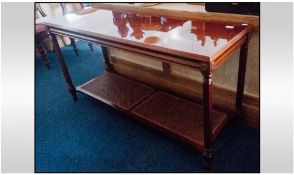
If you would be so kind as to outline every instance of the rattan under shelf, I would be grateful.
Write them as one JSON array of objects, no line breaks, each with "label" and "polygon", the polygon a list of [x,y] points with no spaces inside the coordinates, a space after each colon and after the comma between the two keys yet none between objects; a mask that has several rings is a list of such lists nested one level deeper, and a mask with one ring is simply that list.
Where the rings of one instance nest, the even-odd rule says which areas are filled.
[{"label": "rattan under shelf", "polygon": [[[199,149],[203,149],[204,143],[204,125],[203,121],[204,117],[203,110],[202,106],[195,103],[179,97],[170,94],[162,91],[158,91],[146,100],[132,110],[132,113],[137,116],[149,121],[162,128],[170,132],[179,137],[192,144]],[[222,128],[227,120],[227,114],[220,112],[214,110],[212,121],[212,134],[214,138]]]},{"label": "rattan under shelf", "polygon": [[144,99],[153,93],[154,89],[148,86],[128,79],[119,75],[112,73],[106,72],[102,74],[82,85],[76,88],[76,90],[84,93],[107,104],[120,109],[125,110],[129,110]]},{"label": "rattan under shelf", "polygon": [[[196,148],[203,151],[204,145],[204,125],[203,120],[204,118],[202,106],[190,101],[162,91],[156,91],[153,88],[113,73],[105,72],[105,73],[78,87],[77,90],[129,114],[130,116],[161,130],[165,131],[191,144]],[[212,119],[212,134],[214,139],[225,124],[228,118],[225,113],[214,111]]]}]

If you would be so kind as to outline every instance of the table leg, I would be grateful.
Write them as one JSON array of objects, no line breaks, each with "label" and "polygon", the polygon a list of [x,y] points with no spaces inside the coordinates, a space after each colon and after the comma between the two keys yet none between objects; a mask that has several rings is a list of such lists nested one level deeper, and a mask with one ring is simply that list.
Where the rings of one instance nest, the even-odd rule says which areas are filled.
[{"label": "table leg", "polygon": [[88,46],[89,46],[91,51],[93,51],[93,43],[89,42],[88,41]]},{"label": "table leg", "polygon": [[72,97],[75,101],[77,100],[77,96],[75,87],[74,86],[68,70],[66,64],[64,60],[64,58],[59,45],[55,34],[51,34],[51,35],[53,46],[54,47],[58,62],[59,65],[62,71],[62,72],[67,84],[69,93],[73,96]]},{"label": "table leg", "polygon": [[238,80],[237,86],[236,99],[236,103],[235,105],[237,114],[240,118],[243,114],[243,100],[244,88],[246,69],[247,58],[248,52],[248,48],[249,36],[247,36],[247,39],[245,43],[241,46],[239,62]]},{"label": "table leg", "polygon": [[78,49],[76,45],[75,39],[74,38],[70,38],[71,46],[72,46],[74,51],[76,54],[77,57],[78,55]]},{"label": "table leg", "polygon": [[211,168],[212,163],[213,159],[212,142],[212,122],[213,108],[212,97],[213,89],[212,74],[210,70],[210,66],[207,65],[207,64],[203,64],[207,67],[202,70],[203,80],[203,89],[204,115],[204,152],[203,152],[205,167],[210,168]]},{"label": "table leg", "polygon": [[42,41],[37,41],[37,45],[36,43],[39,53],[41,54],[41,58],[42,58],[45,64],[48,69],[51,69],[49,59],[48,61],[47,53],[46,55],[45,50],[43,46]]},{"label": "table leg", "polygon": [[101,45],[102,53],[104,58],[105,64],[105,70],[108,71],[112,71],[112,69],[113,71],[112,66],[110,62],[106,47],[102,46]]}]

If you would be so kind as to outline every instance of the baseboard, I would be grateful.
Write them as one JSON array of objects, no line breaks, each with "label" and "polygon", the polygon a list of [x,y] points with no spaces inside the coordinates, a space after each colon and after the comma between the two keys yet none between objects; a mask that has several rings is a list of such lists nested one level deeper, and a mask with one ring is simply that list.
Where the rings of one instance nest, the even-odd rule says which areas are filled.
[{"label": "baseboard", "polygon": [[[129,78],[145,83],[157,88],[165,90],[183,97],[198,103],[202,103],[202,82],[200,82],[176,75],[172,75],[167,71],[161,71],[150,68],[134,63],[121,59],[115,57],[111,57],[111,61],[114,71]],[[219,110],[223,111],[229,114],[229,115],[235,113],[235,91],[221,87],[215,86],[213,99],[214,103],[214,107]],[[243,102],[244,110],[244,118],[245,124],[251,127],[259,128],[259,98],[246,94],[245,93]]]}]

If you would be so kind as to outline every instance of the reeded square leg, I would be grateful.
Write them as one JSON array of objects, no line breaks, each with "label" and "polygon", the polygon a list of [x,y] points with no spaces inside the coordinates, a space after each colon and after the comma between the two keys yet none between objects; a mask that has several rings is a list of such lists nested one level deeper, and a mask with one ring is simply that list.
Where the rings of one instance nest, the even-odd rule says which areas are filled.
[{"label": "reeded square leg", "polygon": [[205,167],[210,169],[212,165],[213,158],[212,143],[212,120],[213,110],[212,95],[213,91],[212,74],[210,66],[208,63],[203,63],[205,64],[202,64],[201,70],[203,77],[203,102],[204,108],[203,106],[204,118],[204,150],[203,154],[204,158],[204,163]]}]

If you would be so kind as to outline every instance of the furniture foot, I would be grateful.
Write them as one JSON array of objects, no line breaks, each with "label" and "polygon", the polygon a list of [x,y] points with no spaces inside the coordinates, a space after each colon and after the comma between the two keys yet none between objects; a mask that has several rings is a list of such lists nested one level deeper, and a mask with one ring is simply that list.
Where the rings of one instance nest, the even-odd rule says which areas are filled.
[{"label": "furniture foot", "polygon": [[76,43],[74,39],[75,38],[70,38],[71,44],[75,53],[76,53],[76,56],[78,56],[78,49],[76,45]]},{"label": "furniture foot", "polygon": [[213,160],[213,156],[212,149],[205,149],[203,153],[204,163],[204,167],[208,169],[211,169],[212,167]]},{"label": "furniture foot", "polygon": [[68,88],[68,90],[72,97],[74,101],[77,101],[78,99],[76,91],[76,89],[74,89]]}]

